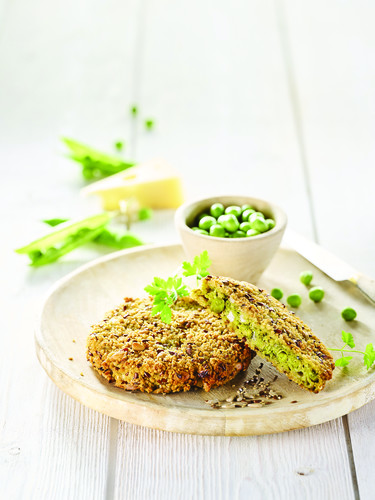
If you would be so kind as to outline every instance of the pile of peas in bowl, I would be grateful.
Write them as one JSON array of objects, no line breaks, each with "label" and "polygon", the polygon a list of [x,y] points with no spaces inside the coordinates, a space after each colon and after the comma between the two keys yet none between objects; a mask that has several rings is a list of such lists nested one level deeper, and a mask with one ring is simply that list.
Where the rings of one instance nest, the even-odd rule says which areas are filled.
[{"label": "pile of peas in bowl", "polygon": [[195,225],[190,228],[200,234],[216,237],[225,238],[236,238],[253,237],[271,230],[275,225],[274,219],[268,218],[265,214],[249,204],[245,204],[241,206],[233,205],[225,207],[222,203],[215,203],[210,206],[209,210],[198,215],[195,220]]}]

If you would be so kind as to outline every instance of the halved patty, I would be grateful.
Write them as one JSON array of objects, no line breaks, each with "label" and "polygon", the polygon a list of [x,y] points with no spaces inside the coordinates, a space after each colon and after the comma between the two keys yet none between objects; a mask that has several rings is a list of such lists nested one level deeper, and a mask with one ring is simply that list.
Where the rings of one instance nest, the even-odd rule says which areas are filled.
[{"label": "halved patty", "polygon": [[195,386],[202,387],[208,392],[212,387],[225,384],[241,371],[247,368],[251,359],[254,354],[243,339],[239,339],[216,314],[201,306],[189,297],[181,297],[172,308],[172,320],[170,324],[163,323],[158,316],[151,316],[152,298],[138,299],[126,298],[120,306],[107,314],[103,321],[93,326],[87,341],[87,358],[94,368],[110,382],[123,389],[159,393],[186,391]]},{"label": "halved patty", "polygon": [[226,319],[239,338],[245,338],[249,347],[262,357],[272,363],[276,368],[302,387],[314,392],[319,392],[324,386],[327,380],[331,379],[334,366],[333,358],[327,349],[306,324],[291,312],[282,304],[264,291],[246,282],[241,282],[228,278],[208,276],[201,281],[201,288],[193,291],[192,296],[201,304]]}]

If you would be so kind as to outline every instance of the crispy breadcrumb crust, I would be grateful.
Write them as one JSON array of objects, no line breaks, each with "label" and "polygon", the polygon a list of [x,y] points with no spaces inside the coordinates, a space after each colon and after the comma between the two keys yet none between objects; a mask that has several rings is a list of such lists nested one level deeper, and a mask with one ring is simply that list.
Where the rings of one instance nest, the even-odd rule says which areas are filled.
[{"label": "crispy breadcrumb crust", "polygon": [[196,386],[208,391],[213,387],[223,385],[248,367],[250,360],[255,354],[249,348],[244,340],[238,338],[219,317],[206,308],[202,307],[189,297],[181,297],[172,308],[172,320],[170,324],[163,323],[158,316],[151,316],[152,298],[125,298],[123,303],[117,308],[107,313],[104,320],[93,326],[87,341],[87,359],[98,373],[118,387],[128,390],[138,390],[143,392],[164,393],[187,391]]}]

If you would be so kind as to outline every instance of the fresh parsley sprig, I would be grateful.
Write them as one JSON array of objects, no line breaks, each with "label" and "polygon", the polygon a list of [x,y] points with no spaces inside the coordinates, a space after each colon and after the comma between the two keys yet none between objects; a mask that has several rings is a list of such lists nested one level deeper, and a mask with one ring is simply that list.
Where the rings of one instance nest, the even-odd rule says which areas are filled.
[{"label": "fresh parsley sprig", "polygon": [[195,256],[192,264],[186,261],[183,262],[182,267],[184,271],[182,275],[186,277],[193,276],[197,276],[198,279],[202,279],[208,275],[208,270],[212,263],[209,257],[207,250],[204,250],[199,256]]},{"label": "fresh parsley sprig", "polygon": [[[144,290],[150,295],[154,297],[152,315],[160,314],[161,320],[166,323],[170,323],[172,318],[172,313],[171,306],[174,304],[178,297],[188,296],[189,292],[187,286],[183,282],[183,278],[176,275],[165,280],[155,276],[152,284],[145,287]],[[208,269],[211,264],[207,251],[203,251],[200,255],[195,257],[192,264],[186,261],[183,262],[182,266],[184,271],[183,276],[187,277],[192,276],[196,276],[198,281],[208,275]]]},{"label": "fresh parsley sprig", "polygon": [[166,280],[158,277],[154,277],[154,282],[150,285],[146,286],[144,290],[152,296],[154,296],[154,300],[152,314],[153,315],[160,313],[160,317],[163,322],[167,323],[171,323],[172,313],[171,307],[180,295],[180,297],[189,295],[188,289],[182,282],[182,277],[173,276],[175,277],[170,277]]},{"label": "fresh parsley sprig", "polygon": [[[341,352],[341,358],[337,359],[334,366],[344,367],[348,365],[353,358],[353,356],[345,356],[344,353],[355,353],[362,354],[363,356],[364,365],[366,366],[367,370],[369,370],[375,362],[375,352],[372,342],[366,345],[365,351],[354,350],[355,344],[354,339],[352,334],[343,330],[342,333],[342,338],[344,345],[341,349],[333,348],[329,348],[329,350]],[[345,349],[346,345],[351,349]]]}]

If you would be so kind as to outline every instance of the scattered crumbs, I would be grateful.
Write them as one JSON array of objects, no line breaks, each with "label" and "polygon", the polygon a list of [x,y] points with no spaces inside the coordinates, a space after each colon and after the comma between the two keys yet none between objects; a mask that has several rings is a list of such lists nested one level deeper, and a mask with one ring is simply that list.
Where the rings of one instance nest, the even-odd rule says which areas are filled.
[{"label": "scattered crumbs", "polygon": [[84,375],[82,371],[80,374],[83,378]]},{"label": "scattered crumbs", "polygon": [[73,361],[73,357],[71,357],[67,358],[71,361]]},{"label": "scattered crumbs", "polygon": [[74,343],[76,343],[76,340],[74,339],[71,341]]},{"label": "scattered crumbs", "polygon": [[[215,400],[205,400],[205,403],[215,409],[226,409],[250,407],[256,408],[270,405],[275,401],[282,399],[282,395],[273,390],[272,385],[277,379],[277,376],[271,380],[266,382],[260,375],[263,364],[262,362],[255,371],[255,374],[249,379],[244,381],[242,385],[238,389],[235,394],[232,395],[223,400],[213,399]],[[237,386],[232,385],[232,389]],[[298,401],[292,401],[295,403]]]},{"label": "scattered crumbs", "polygon": [[310,467],[305,467],[307,468],[301,468],[301,470],[297,470],[296,473],[301,476],[308,476],[314,473],[314,469]]},{"label": "scattered crumbs", "polygon": [[299,402],[296,400],[293,401],[291,401],[292,404],[295,403]]}]

